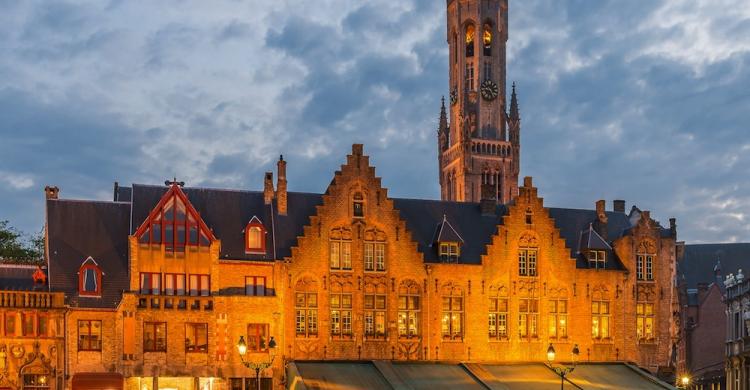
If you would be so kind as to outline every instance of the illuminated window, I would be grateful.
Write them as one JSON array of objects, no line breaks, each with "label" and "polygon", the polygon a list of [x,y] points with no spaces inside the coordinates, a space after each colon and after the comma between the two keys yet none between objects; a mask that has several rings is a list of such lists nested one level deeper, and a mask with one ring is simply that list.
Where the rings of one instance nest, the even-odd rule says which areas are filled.
[{"label": "illuminated window", "polygon": [[398,332],[400,338],[407,338],[418,337],[420,329],[419,327],[420,323],[419,319],[420,311],[420,298],[418,285],[411,281],[403,283],[399,286],[398,307]]},{"label": "illuminated window", "polygon": [[471,24],[466,27],[465,41],[466,45],[465,51],[466,53],[466,57],[474,57],[475,36],[476,34],[474,25]]},{"label": "illuminated window", "polygon": [[637,305],[636,316],[637,314],[637,336],[639,340],[649,341],[654,339],[654,307],[653,303],[639,302]]},{"label": "illuminated window", "polygon": [[365,338],[372,339],[384,339],[386,335],[386,286],[382,284],[376,286],[369,284],[365,286],[364,305],[364,328]]},{"label": "illuminated window", "polygon": [[295,289],[295,328],[297,337],[316,337],[318,333],[318,311],[316,285],[311,279],[303,279],[298,282]]},{"label": "illuminated window", "polygon": [[101,321],[97,320],[78,320],[78,351],[102,351],[102,336],[101,332],[102,330]]},{"label": "illuminated window", "polygon": [[23,390],[45,390],[50,388],[50,374],[46,372],[41,374],[35,373],[23,373]]},{"label": "illuminated window", "polygon": [[185,323],[186,336],[185,341],[186,352],[207,352],[208,348],[208,327],[206,323]]},{"label": "illuminated window", "polygon": [[173,184],[148,217],[138,229],[135,234],[140,244],[148,245],[163,245],[167,253],[185,252],[186,247],[192,249],[207,248],[214,239],[213,235],[200,218],[197,212],[187,200],[179,185]]},{"label": "illuminated window", "polygon": [[492,30],[490,25],[485,23],[484,27],[483,38],[483,52],[484,56],[491,56],[492,54]]},{"label": "illuminated window", "polygon": [[459,244],[455,242],[441,242],[439,245],[439,255],[442,262],[449,263],[457,263],[460,255],[460,251]]},{"label": "illuminated window", "polygon": [[492,288],[490,292],[489,305],[489,319],[488,323],[489,327],[489,337],[492,339],[506,339],[508,336],[508,300],[507,293],[505,293],[501,290]]},{"label": "illuminated window", "polygon": [[166,352],[167,347],[166,344],[166,322],[144,322],[143,329],[143,352]]},{"label": "illuminated window", "polygon": [[596,339],[604,339],[609,338],[609,326],[610,318],[609,301],[603,300],[594,300],[592,303],[592,337]]},{"label": "illuminated window", "polygon": [[464,308],[462,291],[460,288],[448,286],[444,288],[442,299],[442,314],[441,331],[443,339],[461,339],[463,336],[463,318]]},{"label": "illuminated window", "polygon": [[549,307],[548,309],[549,313],[549,337],[567,338],[567,333],[568,315],[567,300],[563,299],[551,299],[548,301]]},{"label": "illuminated window", "polygon": [[352,293],[349,285],[344,286],[340,285],[335,285],[331,287],[329,296],[330,302],[330,332],[332,337],[339,338],[352,338]]}]

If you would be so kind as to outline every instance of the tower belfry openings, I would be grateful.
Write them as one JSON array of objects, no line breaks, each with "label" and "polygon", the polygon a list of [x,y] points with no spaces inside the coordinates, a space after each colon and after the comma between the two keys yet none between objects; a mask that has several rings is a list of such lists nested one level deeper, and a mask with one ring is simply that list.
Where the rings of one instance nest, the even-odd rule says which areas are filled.
[{"label": "tower belfry openings", "polygon": [[[478,202],[482,199],[482,185],[493,187],[492,196],[500,203],[507,203],[518,194],[518,179],[520,171],[520,118],[514,86],[509,113],[506,103],[506,45],[508,37],[508,0],[473,0],[467,1],[447,0],[447,40],[449,47],[449,81],[448,122],[445,107],[441,107],[438,137],[441,196],[443,200]],[[485,198],[490,192],[484,190]]]}]

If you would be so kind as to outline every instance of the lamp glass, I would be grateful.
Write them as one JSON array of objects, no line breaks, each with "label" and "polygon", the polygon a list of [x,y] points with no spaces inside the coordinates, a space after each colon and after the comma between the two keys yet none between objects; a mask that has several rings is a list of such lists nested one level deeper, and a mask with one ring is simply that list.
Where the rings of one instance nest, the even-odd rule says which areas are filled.
[{"label": "lamp glass", "polygon": [[689,385],[690,379],[688,376],[682,376],[681,381],[683,386],[685,386]]},{"label": "lamp glass", "polygon": [[555,352],[554,348],[551,343],[550,344],[547,351],[547,359],[550,363],[554,361],[555,357]]},{"label": "lamp glass", "polygon": [[247,345],[245,341],[243,336],[240,336],[237,346],[239,354],[243,356],[246,354],[247,350]]}]

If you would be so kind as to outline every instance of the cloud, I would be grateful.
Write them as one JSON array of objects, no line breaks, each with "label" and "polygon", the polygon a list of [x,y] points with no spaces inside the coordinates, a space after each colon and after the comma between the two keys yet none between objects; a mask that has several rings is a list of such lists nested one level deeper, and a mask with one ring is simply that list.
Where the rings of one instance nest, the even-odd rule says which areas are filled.
[{"label": "cloud", "polygon": [[[112,181],[158,183],[175,175],[193,185],[260,189],[264,171],[271,170],[279,154],[285,154],[291,190],[323,192],[353,142],[362,142],[392,196],[435,198],[439,196],[435,134],[440,97],[448,91],[444,3],[426,0],[353,2],[292,0],[280,2],[109,2],[77,3],[36,1],[0,3],[0,127],[2,162],[0,166],[0,213],[25,231],[36,231],[42,220],[42,185],[59,184],[63,197],[106,198]],[[522,175],[533,175],[548,206],[591,208],[597,198],[623,198],[663,220],[677,216],[680,238],[690,242],[750,241],[750,190],[744,181],[750,162],[746,123],[750,123],[749,61],[750,7],[743,0],[582,1],[529,0],[511,1],[508,52],[508,81],[517,81],[522,115]]]}]

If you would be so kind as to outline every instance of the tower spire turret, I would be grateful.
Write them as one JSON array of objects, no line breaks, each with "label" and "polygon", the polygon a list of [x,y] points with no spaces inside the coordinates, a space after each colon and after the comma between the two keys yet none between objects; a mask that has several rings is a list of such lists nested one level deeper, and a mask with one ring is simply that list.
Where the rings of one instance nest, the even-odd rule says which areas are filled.
[{"label": "tower spire turret", "polygon": [[520,116],[517,98],[516,89],[516,85],[513,81],[512,87],[511,100],[510,104],[509,121],[520,121]]}]

